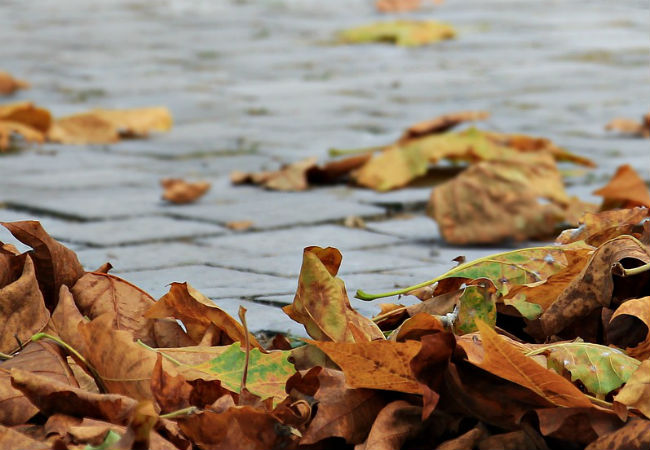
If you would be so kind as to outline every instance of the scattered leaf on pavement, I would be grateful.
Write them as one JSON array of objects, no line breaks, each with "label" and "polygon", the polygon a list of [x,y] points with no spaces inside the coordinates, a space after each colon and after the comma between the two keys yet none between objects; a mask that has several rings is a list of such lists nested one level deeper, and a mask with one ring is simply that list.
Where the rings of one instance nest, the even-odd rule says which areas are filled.
[{"label": "scattered leaf on pavement", "polygon": [[30,86],[28,82],[14,78],[11,74],[0,70],[0,95],[9,95],[20,89],[28,89]]},{"label": "scattered leaf on pavement", "polygon": [[650,208],[650,191],[644,181],[630,165],[627,164],[619,167],[614,175],[607,185],[592,193],[603,197],[603,203],[600,209],[628,208],[632,208],[636,206],[644,206]]},{"label": "scattered leaf on pavement", "polygon": [[166,178],[159,181],[164,190],[162,197],[166,201],[177,204],[185,204],[194,202],[205,194],[210,189],[211,185],[209,182],[202,181],[194,182],[188,182],[182,179],[174,178]]},{"label": "scattered leaf on pavement", "polygon": [[455,37],[456,33],[454,29],[449,25],[440,22],[432,21],[399,20],[391,22],[380,22],[368,25],[348,29],[339,33],[339,39],[341,43],[352,44],[358,44],[378,42],[390,43],[395,45],[408,47],[424,45]]},{"label": "scattered leaf on pavement", "polygon": [[639,137],[650,138],[650,113],[646,113],[640,122],[636,120],[627,118],[616,118],[609,122],[604,128],[607,130],[617,131],[624,134],[628,134]]}]

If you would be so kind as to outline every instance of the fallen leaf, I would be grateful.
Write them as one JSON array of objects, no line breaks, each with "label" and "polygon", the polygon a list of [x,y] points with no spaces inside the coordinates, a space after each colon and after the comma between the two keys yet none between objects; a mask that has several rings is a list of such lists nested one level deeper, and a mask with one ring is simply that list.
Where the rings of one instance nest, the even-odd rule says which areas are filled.
[{"label": "fallen leaf", "polygon": [[618,429],[600,437],[585,447],[585,450],[645,450],[650,448],[650,427],[648,421],[634,418]]},{"label": "fallen leaf", "polygon": [[116,394],[100,394],[88,392],[67,383],[63,383],[55,378],[47,377],[14,367],[11,371],[11,383],[14,388],[20,390],[43,414],[50,415],[56,413],[79,417],[89,417],[104,420],[118,424],[126,424],[137,405],[137,401],[129,397]]},{"label": "fallen leaf", "polygon": [[387,402],[381,398],[377,391],[366,389],[351,389],[346,385],[345,378],[342,372],[330,369],[322,369],[318,375],[319,387],[314,396],[319,405],[315,416],[300,441],[300,445],[309,445],[331,437],[340,437],[350,444],[359,444],[365,441],[378,414]]},{"label": "fallen leaf", "polygon": [[624,302],[615,310],[607,326],[607,341],[619,347],[624,348],[627,354],[640,360],[644,360],[650,357],[650,296],[637,299],[631,299]]},{"label": "fallen leaf", "polygon": [[146,136],[152,131],[168,131],[172,125],[172,118],[170,112],[165,107],[149,107],[118,110],[97,109],[87,112],[56,119],[52,125],[52,129],[48,132],[48,139],[52,141],[71,144],[98,144],[115,142],[124,137],[139,137]]},{"label": "fallen leaf", "polygon": [[194,182],[188,182],[182,179],[174,178],[166,178],[159,181],[164,190],[162,197],[166,201],[177,204],[185,204],[194,202],[205,194],[210,189],[211,185],[210,183],[204,181]]},{"label": "fallen leaf", "polygon": [[590,407],[591,403],[585,395],[567,380],[556,373],[542,367],[538,363],[524,355],[516,348],[498,336],[496,332],[481,321],[476,321],[485,351],[485,357],[479,367],[501,377],[525,387],[557,406],[564,407]]},{"label": "fallen leaf", "polygon": [[10,428],[0,425],[0,448],[7,449],[19,449],[42,450],[50,449],[51,447],[49,444],[32,439],[32,438]]},{"label": "fallen leaf", "polygon": [[243,448],[253,450],[265,450],[285,447],[291,443],[291,435],[286,428],[269,412],[258,410],[248,406],[236,406],[219,413],[207,410],[178,420],[181,429],[185,435],[202,448],[214,450]]},{"label": "fallen leaf", "polygon": [[162,367],[162,356],[159,354],[155,365],[153,369],[151,384],[152,392],[156,401],[160,408],[160,413],[167,413],[185,408],[190,406],[190,398],[192,391],[192,387],[185,379],[182,375],[169,375]]},{"label": "fallen leaf", "polygon": [[328,355],[344,372],[347,384],[354,388],[365,388],[387,390],[417,394],[422,392],[410,369],[409,363],[420,350],[420,343],[416,341],[396,342],[381,340],[376,341],[351,343],[309,341]]},{"label": "fallen leaf", "polygon": [[622,424],[621,420],[609,409],[593,408],[553,408],[537,409],[535,412],[539,422],[539,428],[542,435],[565,441],[572,442],[584,445],[596,439],[600,436],[619,428]]},{"label": "fallen leaf", "polygon": [[250,229],[254,224],[255,223],[249,220],[243,220],[241,221],[231,221],[226,223],[226,227],[232,230],[237,231],[244,231]]},{"label": "fallen leaf", "polygon": [[28,342],[32,335],[42,330],[46,325],[49,319],[49,313],[46,308],[38,284],[35,273],[34,265],[29,254],[26,258],[14,257],[24,261],[24,267],[18,279],[4,286],[0,286],[0,336],[0,353],[12,353],[20,348],[24,342]]},{"label": "fallen leaf", "polygon": [[612,130],[620,132],[624,134],[629,134],[646,138],[650,137],[650,113],[643,115],[641,122],[627,118],[616,118],[609,122],[605,127],[606,130]]},{"label": "fallen leaf", "polygon": [[[84,418],[80,424],[70,427],[66,432],[76,444],[87,444],[92,447],[84,447],[89,450],[126,450],[132,448],[129,446],[125,447],[117,444],[127,431],[127,427],[89,418]],[[157,432],[152,432],[150,436],[150,448],[158,450],[177,450],[177,447],[170,442],[163,438]],[[111,433],[115,435],[115,438],[107,438]],[[101,443],[107,444],[102,448]],[[137,448],[147,448],[145,447],[134,447]]]},{"label": "fallen leaf", "polygon": [[640,206],[650,207],[650,192],[647,186],[643,180],[633,168],[628,163],[619,167],[614,175],[607,185],[593,192],[594,195],[598,195],[603,197],[603,204],[600,209],[611,209],[620,207],[629,208]]},{"label": "fallen leaf", "polygon": [[[433,189],[428,207],[429,214],[438,224],[442,235],[446,241],[455,244],[495,243],[507,238],[522,240],[533,237],[547,236],[553,234],[556,225],[564,219],[563,208],[569,203],[562,180],[552,157],[545,153],[533,154],[514,155],[506,160],[495,160],[482,162],[472,166],[452,180]],[[540,203],[539,199],[545,199],[546,203]]]},{"label": "fallen leaf", "polygon": [[644,207],[636,207],[629,209],[623,209],[607,211],[602,211],[594,214],[590,213],[585,214],[578,222],[579,227],[574,229],[565,230],[556,238],[556,243],[562,244],[566,244],[583,240],[588,244],[594,246],[598,246],[615,237],[626,234],[631,235],[637,232],[636,238],[640,237],[642,229],[642,221],[650,216],[648,208]]},{"label": "fallen leaf", "polygon": [[391,22],[380,22],[368,25],[348,29],[339,33],[339,39],[342,43],[351,44],[357,44],[377,42],[385,42],[394,44],[400,46],[418,46],[432,43],[447,39],[454,38],[456,34],[455,30],[449,25],[440,22],[432,21],[399,20]]},{"label": "fallen leaf", "polygon": [[497,434],[483,438],[478,444],[478,450],[490,450],[494,449],[507,450],[550,450],[542,436],[529,426],[523,430],[519,430],[506,433]]},{"label": "fallen leaf", "polygon": [[591,343],[579,342],[552,344],[547,347],[549,368],[553,368],[561,374],[563,369],[570,372],[572,381],[580,380],[590,394],[605,395],[622,386],[639,366],[640,362],[617,349]]},{"label": "fallen leaf", "polygon": [[122,394],[138,400],[153,400],[151,389],[151,375],[156,359],[156,354],[133,342],[133,337],[129,332],[113,329],[114,318],[108,313],[96,318],[90,322],[78,325],[79,333],[84,340],[87,353],[83,355],[95,369],[109,393]]},{"label": "fallen leaf", "polygon": [[[259,349],[253,348],[249,353],[246,387],[248,391],[264,400],[271,397],[275,405],[286,397],[285,386],[288,379],[296,372],[294,366],[288,360],[290,352],[286,351],[274,351],[267,353],[261,353]],[[223,386],[235,393],[240,393],[242,378],[246,361],[246,352],[241,349],[239,342],[234,342],[224,352],[212,359],[198,365],[190,366],[180,366],[176,369],[188,379],[219,380]]]},{"label": "fallen leaf", "polygon": [[28,82],[14,78],[11,74],[0,70],[0,95],[9,95],[20,89],[27,89],[31,86]]},{"label": "fallen leaf", "polygon": [[305,247],[303,254],[303,261],[298,282],[298,288],[293,303],[282,308],[295,322],[303,323],[308,334],[314,339],[338,342],[360,342],[384,338],[381,330],[370,320],[360,314],[352,308],[349,302],[343,281],[336,277],[342,258],[341,253],[335,248]]},{"label": "fallen leaf", "polygon": [[561,331],[574,321],[587,315],[600,306],[609,306],[614,288],[612,265],[624,259],[634,259],[646,263],[650,262],[650,250],[639,241],[630,236],[621,236],[607,242],[599,247],[591,256],[587,264],[578,275],[543,313],[539,320],[546,336],[550,336]]},{"label": "fallen leaf", "polygon": [[53,310],[58,300],[59,289],[61,285],[73,286],[78,279],[85,273],[74,252],[55,240],[46,232],[38,221],[22,221],[18,222],[1,222],[18,240],[34,249],[30,254],[35,266],[36,274],[45,303],[49,310]]},{"label": "fallen leaf", "polygon": [[442,133],[464,122],[483,120],[489,118],[489,112],[485,111],[458,111],[460,112],[449,113],[411,125],[406,129],[401,137],[396,144],[403,144],[411,140],[432,134]]},{"label": "fallen leaf", "polygon": [[474,427],[474,428],[455,438],[446,441],[435,447],[435,450],[456,450],[473,449],[480,440],[485,436],[487,432],[484,427]]},{"label": "fallen leaf", "polygon": [[[217,306],[213,302],[187,283],[172,283],[168,292],[145,312],[145,318],[160,318],[173,317],[183,322],[191,339],[196,342],[200,342],[208,327],[213,323],[220,332],[213,340],[212,345],[226,345],[236,342],[243,342],[245,338],[245,331],[242,325]],[[252,347],[261,348],[254,336],[249,333],[249,340]]]},{"label": "fallen leaf", "polygon": [[355,446],[355,450],[392,450],[402,448],[402,446],[408,439],[417,435],[423,426],[421,421],[422,407],[410,404],[403,400],[397,400],[388,404],[379,412],[366,441],[362,444]]},{"label": "fallen leaf", "polygon": [[30,102],[18,102],[16,103],[6,104],[0,105],[0,122],[13,122],[22,124],[35,130],[41,133],[46,133],[50,127],[52,121],[50,111],[36,106]]},{"label": "fallen leaf", "polygon": [[0,120],[0,151],[9,149],[11,145],[11,139],[13,135],[19,135],[27,142],[43,143],[45,139],[44,135],[41,132],[23,124],[16,122]]},{"label": "fallen leaf", "polygon": [[614,401],[622,404],[629,408],[635,409],[641,412],[645,417],[650,419],[650,359],[645,359],[627,380],[626,384],[622,388],[614,397]]},{"label": "fallen leaf", "polygon": [[479,280],[472,282],[477,284],[468,285],[463,291],[458,302],[458,314],[457,319],[453,321],[452,329],[456,335],[461,335],[474,332],[478,330],[476,323],[478,319],[493,328],[496,324],[497,312],[495,303],[497,294],[494,284],[486,280]]},{"label": "fallen leaf", "polygon": [[30,342],[17,356],[0,363],[0,402],[2,406],[0,410],[0,423],[7,425],[16,425],[24,423],[37,413],[38,409],[18,390],[11,385],[11,369],[20,369],[28,371],[35,376],[39,375],[72,386],[76,387],[77,383],[59,349],[56,345],[46,342]]},{"label": "fallen leaf", "polygon": [[[161,447],[154,447],[156,444],[153,438],[153,428],[160,419],[152,401],[141,401],[136,406],[132,414],[126,430],[119,441],[115,443],[114,448],[117,450],[122,450],[159,448]],[[171,449],[177,447],[170,445]]]},{"label": "fallen leaf", "polygon": [[422,0],[375,0],[375,6],[377,10],[384,13],[397,12],[402,12],[414,10],[419,8]]}]

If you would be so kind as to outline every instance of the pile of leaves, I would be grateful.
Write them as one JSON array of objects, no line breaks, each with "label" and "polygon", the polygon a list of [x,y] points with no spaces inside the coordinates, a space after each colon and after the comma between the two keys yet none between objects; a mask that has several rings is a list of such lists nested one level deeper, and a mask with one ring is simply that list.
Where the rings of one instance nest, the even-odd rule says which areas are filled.
[{"label": "pile of leaves", "polygon": [[511,251],[463,263],[430,281],[395,292],[373,295],[358,291],[357,297],[368,300],[399,294],[417,295],[423,302],[407,307],[394,303],[382,304],[382,313],[370,320],[351,308],[343,280],[336,276],[343,257],[336,248],[305,247],[295,300],[284,308],[290,318],[302,324],[311,338],[300,341],[279,334],[264,340],[249,333],[243,307],[237,321],[187,283],[172,283],[168,293],[157,301],[129,282],[110,274],[108,263],[93,272],[85,272],[72,251],[50,237],[37,221],[27,221],[2,224],[20,241],[33,249],[23,254],[7,243],[0,247],[0,411],[0,448],[58,449],[317,449],[321,448],[390,449],[523,449],[648,449],[650,443],[650,229],[647,207],[585,215],[579,228],[561,233],[555,245]]}]

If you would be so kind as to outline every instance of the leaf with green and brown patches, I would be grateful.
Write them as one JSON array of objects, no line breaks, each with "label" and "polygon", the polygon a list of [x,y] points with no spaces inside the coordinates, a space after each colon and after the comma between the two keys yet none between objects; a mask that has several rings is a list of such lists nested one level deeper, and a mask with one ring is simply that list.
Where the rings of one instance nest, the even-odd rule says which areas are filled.
[{"label": "leaf with green and brown patches", "polygon": [[455,31],[451,26],[444,23],[433,21],[398,20],[391,22],[379,22],[372,24],[348,29],[340,32],[339,37],[340,42],[348,44],[358,44],[378,42],[386,42],[401,46],[411,47],[423,45],[455,37]]},{"label": "leaf with green and brown patches", "polygon": [[650,359],[645,359],[638,367],[627,380],[625,385],[614,397],[614,401],[622,404],[629,408],[633,408],[641,412],[646,418],[650,419]]},{"label": "leaf with green and brown patches", "polygon": [[556,242],[560,244],[566,244],[582,240],[590,245],[597,246],[601,245],[609,240],[622,235],[634,235],[638,238],[641,234],[643,229],[641,222],[648,217],[649,213],[648,208],[644,207],[636,207],[631,209],[620,209],[595,213],[586,213],[578,222],[579,227],[574,229],[565,230],[557,237]]},{"label": "leaf with green and brown patches", "polygon": [[345,288],[344,282],[339,278],[335,276],[341,263],[342,257],[339,251],[335,248],[306,247],[303,253],[303,261],[298,282],[298,288],[293,303],[282,309],[295,321],[303,324],[308,334],[315,339],[323,341],[346,342],[360,342],[384,338],[381,330],[369,319],[361,315],[351,307]]},{"label": "leaf with green and brown patches", "polygon": [[[286,397],[285,386],[288,379],[297,372],[294,367],[289,361],[290,351],[274,351],[267,353],[262,353],[259,349],[255,348],[250,350],[246,383],[246,389],[263,400],[271,397],[274,403],[278,403]],[[223,386],[235,393],[240,393],[242,379],[246,358],[246,352],[241,349],[239,341],[228,346],[225,351],[218,356],[201,364],[192,366],[178,366],[177,370],[188,379],[219,380]]]},{"label": "leaf with green and brown patches", "polygon": [[[145,318],[166,318],[171,317],[181,320],[185,326],[189,337],[196,343],[200,342],[211,324],[217,328],[211,344],[215,346],[220,345],[226,345],[236,342],[244,342],[246,333],[243,326],[214,303],[187,283],[172,283],[168,292],[145,312]],[[262,348],[254,336],[249,333],[249,341],[252,347]]]},{"label": "leaf with green and brown patches", "polygon": [[[0,353],[11,353],[17,350],[36,333],[44,329],[49,319],[49,313],[45,306],[36,276],[34,265],[29,254],[26,258],[16,257],[18,261],[24,261],[24,265],[18,278],[4,286],[0,286]],[[10,279],[15,275],[11,274]]]},{"label": "leaf with green and brown patches", "polygon": [[631,259],[639,261],[644,264],[650,262],[650,250],[639,241],[631,236],[620,236],[601,245],[593,254],[586,265],[580,273],[566,288],[557,299],[542,315],[539,320],[546,336],[556,334],[578,319],[587,315],[600,306],[609,306],[614,288],[612,269],[613,265],[625,259]]},{"label": "leaf with green and brown patches", "polygon": [[59,289],[61,285],[73,286],[80,277],[85,273],[74,252],[55,240],[46,232],[38,221],[21,221],[19,222],[3,222],[2,225],[10,231],[18,240],[32,248],[31,256],[35,266],[37,279],[48,309],[53,310],[58,300]]},{"label": "leaf with green and brown patches", "polygon": [[496,302],[497,292],[494,284],[487,280],[478,279],[464,289],[462,294],[459,299],[457,319],[453,323],[452,327],[455,334],[461,335],[477,331],[476,320],[480,320],[492,327],[496,325],[497,312],[496,307]]},{"label": "leaf with green and brown patches", "polygon": [[562,374],[562,369],[570,371],[572,381],[580,381],[590,393],[597,395],[605,395],[622,386],[639,366],[640,362],[617,349],[596,344],[583,342],[564,343],[552,344],[543,348],[548,352],[548,366]]},{"label": "leaf with green and brown patches", "polygon": [[59,348],[54,344],[47,342],[30,342],[18,355],[11,359],[5,361],[0,364],[0,402],[2,406],[0,410],[0,423],[7,425],[16,425],[24,423],[37,413],[38,409],[27,399],[24,394],[11,385],[11,369],[19,369],[77,388],[78,385]]},{"label": "leaf with green and brown patches", "polygon": [[397,342],[382,340],[354,343],[332,342],[309,341],[328,355],[343,371],[349,386],[355,388],[365,388],[385,390],[390,390],[407,393],[420,394],[421,390],[419,385],[410,369],[409,363],[420,349],[420,343],[416,341]]},{"label": "leaf with green and brown patches", "polygon": [[544,368],[532,359],[522,354],[520,350],[500,337],[494,330],[478,320],[477,324],[485,351],[485,356],[483,360],[478,366],[498,376],[523,386],[557,406],[564,407],[590,407],[591,403],[585,395],[569,381],[552,371]]}]

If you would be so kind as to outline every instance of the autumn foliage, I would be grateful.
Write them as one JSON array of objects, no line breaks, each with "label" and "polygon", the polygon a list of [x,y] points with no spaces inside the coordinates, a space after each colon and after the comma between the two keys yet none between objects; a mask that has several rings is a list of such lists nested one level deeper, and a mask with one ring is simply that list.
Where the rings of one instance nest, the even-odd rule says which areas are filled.
[{"label": "autumn foliage", "polygon": [[0,249],[0,356],[0,448],[60,449],[105,448],[128,449],[316,449],[320,448],[391,449],[536,448],[638,449],[650,447],[650,225],[647,208],[638,207],[587,215],[578,229],[565,231],[553,245],[520,249],[466,262],[426,283],[385,294],[356,293],[359,298],[369,300],[399,294],[417,295],[423,302],[407,307],[394,303],[382,305],[382,313],[370,320],[351,308],[343,280],[336,276],[343,258],[336,248],[306,247],[294,302],[284,308],[290,318],[302,324],[312,339],[300,340],[279,335],[272,339],[260,339],[248,332],[244,308],[237,321],[187,283],[172,283],[168,293],[157,301],[132,284],[108,273],[110,264],[86,273],[73,252],[50,237],[37,221],[3,223],[14,236],[33,250],[21,254],[7,243]]}]

